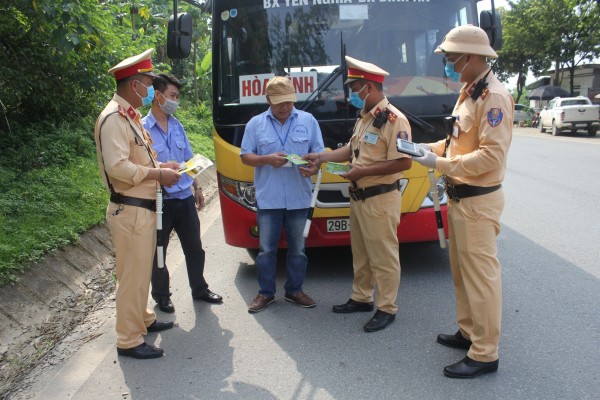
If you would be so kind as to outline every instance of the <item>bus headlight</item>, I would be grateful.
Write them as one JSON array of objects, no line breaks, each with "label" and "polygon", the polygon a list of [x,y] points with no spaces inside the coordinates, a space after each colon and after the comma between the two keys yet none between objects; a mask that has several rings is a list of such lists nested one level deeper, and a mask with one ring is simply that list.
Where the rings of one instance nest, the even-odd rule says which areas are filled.
[{"label": "bus headlight", "polygon": [[242,193],[243,198],[246,203],[246,204],[254,206],[256,205],[256,191],[254,186],[249,184],[240,184],[240,189]]},{"label": "bus headlight", "polygon": [[255,188],[252,183],[246,182],[241,182],[224,177],[221,174],[219,177],[223,193],[229,198],[236,202],[253,211],[256,211],[256,193]]}]

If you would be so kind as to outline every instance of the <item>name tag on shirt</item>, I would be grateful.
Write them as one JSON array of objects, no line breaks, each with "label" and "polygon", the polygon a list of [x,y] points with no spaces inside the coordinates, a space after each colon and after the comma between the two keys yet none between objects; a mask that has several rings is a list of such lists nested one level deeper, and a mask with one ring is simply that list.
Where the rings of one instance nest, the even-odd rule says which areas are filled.
[{"label": "name tag on shirt", "polygon": [[367,132],[365,135],[364,140],[366,143],[373,144],[373,145],[377,143],[378,139],[378,135],[374,133],[370,132]]}]

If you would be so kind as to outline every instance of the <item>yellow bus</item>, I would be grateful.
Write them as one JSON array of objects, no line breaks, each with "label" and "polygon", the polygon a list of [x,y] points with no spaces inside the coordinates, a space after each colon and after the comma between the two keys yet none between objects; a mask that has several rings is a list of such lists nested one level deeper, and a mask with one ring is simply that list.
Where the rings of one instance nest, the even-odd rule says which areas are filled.
[{"label": "yellow bus", "polygon": [[[203,4],[204,10],[211,13],[214,142],[220,202],[226,242],[230,245],[249,249],[252,255],[259,247],[253,169],[241,163],[240,148],[246,123],[254,116],[266,110],[265,82],[275,75],[290,75],[296,87],[298,100],[296,107],[309,112],[318,120],[326,148],[335,149],[349,142],[358,111],[348,101],[348,91],[343,84],[345,72],[344,54],[374,63],[390,73],[383,86],[389,100],[407,116],[411,124],[414,142],[429,142],[445,137],[443,119],[451,113],[461,86],[444,77],[443,57],[433,52],[449,30],[456,26],[477,23],[477,0],[370,1],[366,0],[213,0]],[[347,181],[324,171],[306,247],[340,246],[349,245],[349,193]],[[401,181],[402,200],[402,216],[397,236],[401,242],[438,241],[438,233],[427,169],[414,162]],[[497,15],[485,11],[481,17],[492,40],[502,41],[494,37],[499,30]],[[438,182],[443,219],[446,227],[446,195]],[[177,41],[170,27],[169,40],[171,53],[178,53]],[[283,237],[280,246],[287,246]]]}]

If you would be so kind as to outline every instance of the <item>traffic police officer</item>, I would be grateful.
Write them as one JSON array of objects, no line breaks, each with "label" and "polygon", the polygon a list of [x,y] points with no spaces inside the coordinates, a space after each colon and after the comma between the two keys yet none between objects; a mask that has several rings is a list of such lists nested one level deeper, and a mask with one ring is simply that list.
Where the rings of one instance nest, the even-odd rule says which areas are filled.
[{"label": "traffic police officer", "polygon": [[444,53],[446,62],[446,75],[450,78],[464,83],[453,112],[456,119],[455,134],[450,134],[447,140],[421,145],[423,157],[413,157],[414,160],[428,167],[437,169],[445,175],[447,183],[446,190],[450,199],[448,208],[450,244],[449,248],[450,262],[456,293],[458,331],[453,335],[439,334],[437,340],[440,344],[451,347],[468,349],[467,357],[458,362],[444,368],[445,376],[456,378],[471,378],[482,374],[496,371],[498,367],[498,345],[500,333],[502,300],[501,269],[497,254],[496,237],[500,230],[500,218],[504,205],[504,197],[501,185],[505,175],[507,155],[512,136],[514,102],[511,95],[492,73],[485,58],[497,58],[497,53],[490,47],[488,36],[482,29],[470,25],[453,28],[434,52]]},{"label": "traffic police officer", "polygon": [[384,93],[382,84],[388,73],[376,65],[346,56],[348,67],[348,78],[345,83],[351,88],[351,103],[360,110],[360,117],[356,123],[349,143],[344,147],[328,152],[310,154],[306,158],[315,163],[330,161],[337,162],[350,161],[350,171],[342,176],[350,181],[350,222],[354,277],[351,297],[346,303],[333,306],[333,313],[372,312],[375,286],[378,290],[376,314],[363,326],[366,333],[385,329],[394,320],[397,309],[396,301],[400,280],[400,268],[397,229],[400,222],[401,208],[401,197],[399,181],[405,171],[411,168],[411,158],[396,150],[396,142],[399,137],[409,141],[411,137],[411,128],[405,116],[389,102]]},{"label": "traffic police officer", "polygon": [[153,78],[151,56],[153,49],[149,49],[142,53],[126,59],[109,70],[114,76],[117,84],[116,93],[97,119],[94,131],[99,168],[105,184],[110,192],[110,202],[106,211],[106,220],[115,249],[116,257],[116,315],[117,351],[119,355],[142,359],[161,357],[164,351],[144,342],[143,335],[172,328],[173,323],[159,323],[153,311],[147,309],[149,287],[156,242],[155,196],[158,185],[171,186],[179,180],[178,165],[159,164],[152,153],[148,133],[143,129],[138,108],[151,103],[153,95],[152,82]]}]

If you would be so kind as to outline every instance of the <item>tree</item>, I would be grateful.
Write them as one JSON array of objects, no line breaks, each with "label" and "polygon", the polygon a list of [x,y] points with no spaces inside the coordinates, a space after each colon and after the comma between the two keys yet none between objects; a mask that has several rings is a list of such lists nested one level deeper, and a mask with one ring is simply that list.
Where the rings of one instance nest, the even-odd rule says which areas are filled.
[{"label": "tree", "polygon": [[501,52],[501,60],[500,68],[506,73],[519,75],[519,79],[529,70],[536,75],[546,72],[553,63],[555,68],[554,84],[558,85],[562,79],[559,75],[561,69],[568,68],[570,72],[570,90],[573,94],[573,79],[575,67],[584,61],[600,56],[600,33],[597,28],[600,24],[600,10],[597,0],[522,0],[517,3],[510,2],[512,9],[504,13],[503,23],[504,33],[504,47]]},{"label": "tree", "polygon": [[[163,42],[166,20],[155,18],[148,7],[130,2],[111,0],[100,2],[96,0],[9,0],[0,4],[0,98],[6,106],[11,119],[26,123],[49,119],[58,122],[97,112],[97,108],[114,88],[114,81],[107,73],[108,69],[127,56]],[[163,10],[168,10],[169,1],[153,2],[146,1],[153,9],[162,4]]]},{"label": "tree", "polygon": [[503,38],[504,42],[503,47],[499,52],[499,59],[497,67],[499,77],[505,79],[512,75],[517,75],[517,90],[516,101],[518,103],[523,92],[523,84],[526,78],[528,71],[536,65],[538,59],[543,58],[540,49],[535,46],[537,39],[533,30],[529,29],[531,22],[531,10],[527,8],[525,1],[518,3],[510,3],[512,9],[508,11],[500,8],[499,12],[501,16],[503,25]]},{"label": "tree", "polygon": [[563,44],[562,48],[557,54],[555,70],[555,81],[557,81],[558,72],[564,64],[568,69],[570,73],[570,83],[569,81],[571,96],[573,94],[575,67],[584,61],[590,61],[600,55],[600,33],[598,29],[600,25],[600,8],[597,1],[590,0],[586,1],[580,0],[564,0],[565,8],[568,13],[566,19],[569,23],[560,34],[560,39]]},{"label": "tree", "polygon": [[[115,64],[127,57],[152,47],[156,49],[154,58],[156,69],[162,72],[172,72],[177,64],[167,58],[165,45],[168,18],[172,15],[173,0],[3,0],[0,5],[0,130],[8,129],[8,124],[26,126],[43,121],[56,125],[63,121],[76,121],[83,116],[96,115],[113,93],[115,80],[106,72]],[[210,69],[200,63],[206,57],[210,57],[210,43],[209,19],[197,8],[190,7],[197,25],[194,34],[194,58],[179,62],[182,68],[180,77],[194,83],[187,86],[189,99],[210,99]],[[1,134],[0,150],[11,143],[19,143],[18,134],[13,137]]]}]

